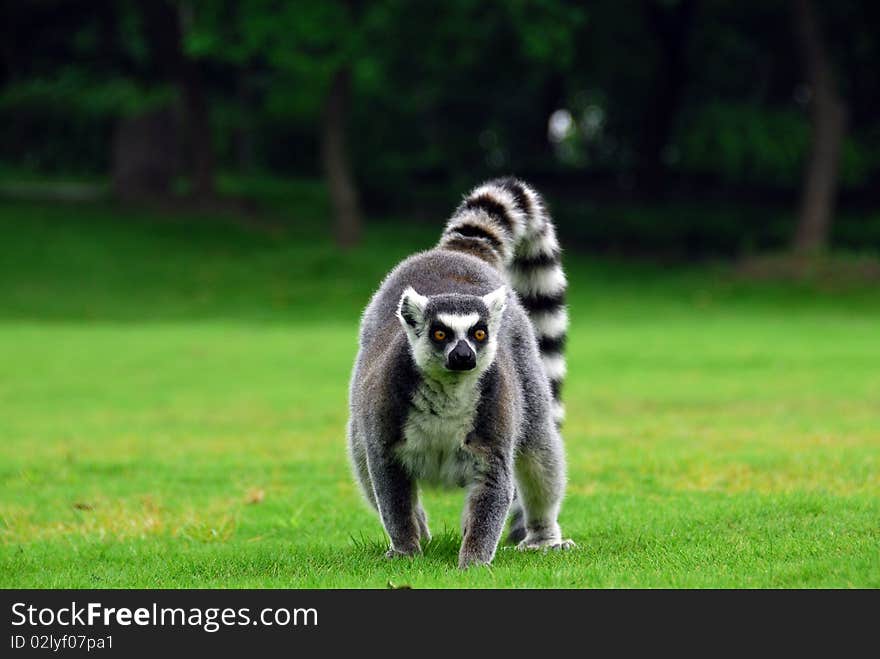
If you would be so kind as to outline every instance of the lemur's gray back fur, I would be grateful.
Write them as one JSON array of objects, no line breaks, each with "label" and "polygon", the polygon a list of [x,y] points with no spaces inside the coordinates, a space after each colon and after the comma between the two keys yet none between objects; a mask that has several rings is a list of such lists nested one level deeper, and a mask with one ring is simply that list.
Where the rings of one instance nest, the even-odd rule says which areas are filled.
[{"label": "lemur's gray back fur", "polygon": [[561,263],[561,251],[553,224],[540,195],[520,180],[510,177],[487,182],[469,193],[448,222],[439,246],[474,254],[503,271],[528,314],[535,332],[545,370],[553,391],[556,419],[560,423],[565,413],[561,400],[561,391],[566,369],[564,350],[567,336],[568,316],[565,301],[567,283]]},{"label": "lemur's gray back fur", "polygon": [[564,302],[565,285],[554,228],[538,194],[516,179],[501,179],[482,185],[467,195],[448,223],[437,248],[407,258],[389,273],[363,313],[358,354],[352,376],[350,393],[349,450],[354,470],[368,500],[378,511],[392,544],[386,556],[412,555],[420,551],[420,540],[429,539],[427,518],[418,498],[418,483],[469,487],[459,562],[461,568],[492,561],[507,514],[511,513],[510,537],[522,549],[573,546],[562,538],[557,518],[565,486],[565,458],[558,427],[561,416],[559,393],[565,367],[562,355],[567,324]]}]

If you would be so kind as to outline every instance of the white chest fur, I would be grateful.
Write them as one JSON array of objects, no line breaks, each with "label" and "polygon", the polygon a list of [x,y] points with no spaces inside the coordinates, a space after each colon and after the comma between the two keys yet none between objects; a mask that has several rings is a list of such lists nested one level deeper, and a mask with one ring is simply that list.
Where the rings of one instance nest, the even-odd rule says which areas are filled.
[{"label": "white chest fur", "polygon": [[477,402],[477,383],[476,378],[448,383],[424,380],[414,393],[404,431],[404,441],[398,449],[398,456],[405,466],[417,480],[448,487],[465,485],[473,477],[477,464],[474,455],[465,448],[465,440],[473,428]]}]

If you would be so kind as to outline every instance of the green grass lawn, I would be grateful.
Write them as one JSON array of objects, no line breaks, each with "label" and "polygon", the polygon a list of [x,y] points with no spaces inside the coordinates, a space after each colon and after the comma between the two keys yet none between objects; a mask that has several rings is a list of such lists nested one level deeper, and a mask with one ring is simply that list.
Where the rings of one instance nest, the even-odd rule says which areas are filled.
[{"label": "green grass lawn", "polygon": [[197,216],[161,220],[104,205],[58,206],[9,201],[0,205],[0,587],[646,587],[880,587],[880,295],[869,289],[818,291],[806,286],[742,282],[720,266],[672,268],[602,262],[569,252],[572,323],[565,432],[571,479],[560,522],[579,547],[571,552],[533,556],[502,548],[491,569],[456,570],[462,492],[427,492],[426,503],[435,538],[417,560],[385,561],[382,525],[361,501],[345,459],[347,380],[355,352],[358,314],[387,268],[409,252],[433,243],[442,222],[399,230],[377,224],[363,247],[342,258],[319,231],[323,208],[308,203],[288,228],[254,229]]}]

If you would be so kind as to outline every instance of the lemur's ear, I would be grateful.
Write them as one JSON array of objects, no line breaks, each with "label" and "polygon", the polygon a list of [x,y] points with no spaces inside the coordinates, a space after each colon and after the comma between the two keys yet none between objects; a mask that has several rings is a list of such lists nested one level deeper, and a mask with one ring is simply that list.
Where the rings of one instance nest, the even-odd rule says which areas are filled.
[{"label": "lemur's ear", "polygon": [[428,298],[417,293],[413,287],[409,286],[403,292],[398,307],[398,316],[405,328],[409,330],[413,330],[424,322],[424,311],[428,302]]},{"label": "lemur's ear", "polygon": [[502,286],[497,289],[483,296],[482,299],[489,311],[490,317],[494,322],[498,322],[506,307],[508,290],[506,286]]}]

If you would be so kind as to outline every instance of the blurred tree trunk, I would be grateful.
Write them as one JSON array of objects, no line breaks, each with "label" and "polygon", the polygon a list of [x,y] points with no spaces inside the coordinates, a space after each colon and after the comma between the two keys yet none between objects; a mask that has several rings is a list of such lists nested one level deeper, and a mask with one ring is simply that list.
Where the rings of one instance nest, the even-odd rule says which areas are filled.
[{"label": "blurred tree trunk", "polygon": [[116,126],[112,140],[111,173],[113,194],[117,199],[128,202],[139,202],[169,198],[171,191],[171,184],[178,171],[179,150],[177,125],[174,112],[168,108],[152,110],[120,119]]},{"label": "blurred tree trunk", "polygon": [[342,248],[351,247],[360,241],[362,230],[362,215],[359,207],[358,194],[351,171],[346,142],[346,126],[351,93],[351,69],[347,66],[341,66],[333,76],[325,104],[322,144],[322,159],[334,214],[334,234],[336,242]]},{"label": "blurred tree trunk", "polygon": [[163,76],[177,87],[182,107],[183,116],[181,142],[185,149],[185,159],[192,181],[192,196],[203,199],[215,196],[215,162],[208,104],[199,63],[186,54],[184,41],[186,32],[187,12],[192,9],[187,3],[179,4],[165,0],[140,0],[139,5],[151,54]]},{"label": "blurred tree trunk", "polygon": [[803,253],[822,250],[827,247],[834,211],[834,204],[838,183],[838,174],[841,145],[845,131],[846,115],[845,104],[838,94],[830,60],[822,35],[815,8],[811,0],[793,0],[792,11],[794,30],[807,80],[811,89],[810,116],[812,126],[811,151],[804,175],[798,220],[793,243],[794,251]]},{"label": "blurred tree trunk", "polygon": [[184,107],[184,117],[191,161],[193,190],[192,194],[199,199],[207,199],[215,196],[215,162],[209,109],[199,63],[187,55],[184,42],[186,34],[187,13],[192,11],[191,4],[183,2],[176,6],[175,30],[172,37],[173,56],[177,61],[177,81]]},{"label": "blurred tree trunk", "polygon": [[196,197],[204,199],[215,197],[215,162],[211,127],[207,101],[200,74],[195,63],[191,59],[184,57],[178,84],[180,88],[184,106],[184,113],[189,151],[193,187],[192,194]]},{"label": "blurred tree trunk", "polygon": [[[116,121],[111,142],[110,174],[113,193],[118,200],[137,203],[147,201],[162,200],[170,198],[173,180],[180,172],[181,147],[178,114],[174,108],[169,105],[161,107],[147,107],[121,117]],[[95,9],[98,20],[100,57],[105,61],[112,61],[119,57],[121,28],[118,6],[112,3],[99,3]],[[165,52],[157,46],[154,55],[162,72],[171,67],[164,64]],[[145,20],[145,25],[150,26],[150,22]],[[155,29],[163,29],[157,25]]]},{"label": "blurred tree trunk", "polygon": [[663,190],[665,174],[664,152],[668,145],[682,101],[687,80],[687,51],[691,36],[696,6],[695,0],[683,0],[673,3],[656,0],[646,0],[643,7],[658,47],[659,56],[656,62],[656,76],[649,101],[645,106],[647,110],[639,141],[639,156],[636,175],[637,190],[649,196],[655,196]]},{"label": "blurred tree trunk", "polygon": [[236,84],[236,98],[240,114],[239,122],[235,129],[234,135],[236,158],[240,172],[251,173],[256,170],[257,156],[257,146],[255,136],[254,118],[256,102],[254,89],[251,80],[253,73],[250,66],[244,64],[239,67]]}]

